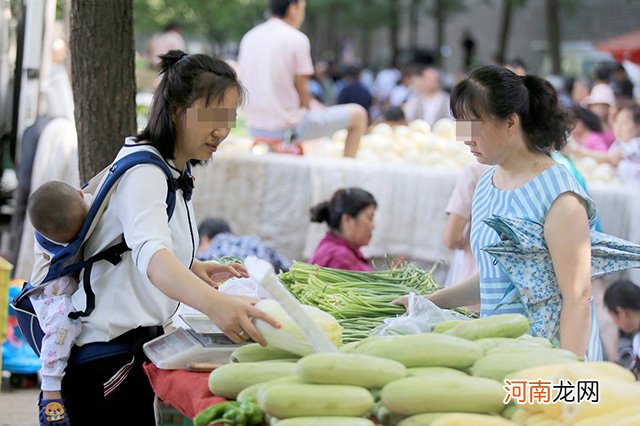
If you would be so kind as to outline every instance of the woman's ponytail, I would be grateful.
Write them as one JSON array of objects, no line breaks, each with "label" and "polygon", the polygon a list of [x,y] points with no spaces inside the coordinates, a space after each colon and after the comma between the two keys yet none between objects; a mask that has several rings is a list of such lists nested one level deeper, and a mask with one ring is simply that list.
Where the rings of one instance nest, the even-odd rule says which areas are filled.
[{"label": "woman's ponytail", "polygon": [[533,75],[526,75],[522,77],[522,82],[527,89],[529,96],[529,107],[527,113],[521,114],[523,130],[527,135],[530,142],[537,150],[548,153],[554,150],[561,150],[566,143],[573,126],[573,115],[568,111],[560,106],[557,94],[552,85],[546,80]]},{"label": "woman's ponytail", "polygon": [[467,78],[454,87],[451,97],[451,112],[456,119],[489,119],[504,120],[511,114],[517,114],[520,118],[528,150],[546,153],[560,149],[566,144],[567,138],[573,126],[573,115],[561,107],[555,90],[551,84],[545,80],[532,75],[519,76],[506,68],[494,64],[474,69]]},{"label": "woman's ponytail", "polygon": [[330,200],[322,202],[314,206],[310,210],[310,215],[311,221],[319,223],[326,222],[330,229],[335,231],[339,231],[343,214],[346,214],[354,218],[358,216],[362,210],[370,206],[377,207],[377,203],[372,194],[365,190],[360,188],[352,187],[353,188],[338,189],[332,196]]}]

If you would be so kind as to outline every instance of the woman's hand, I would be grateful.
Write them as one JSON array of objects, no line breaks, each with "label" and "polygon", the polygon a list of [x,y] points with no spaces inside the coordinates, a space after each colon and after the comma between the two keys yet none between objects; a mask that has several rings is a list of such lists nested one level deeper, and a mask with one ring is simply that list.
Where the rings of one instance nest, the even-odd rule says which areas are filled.
[{"label": "woman's hand", "polygon": [[249,276],[243,265],[237,263],[229,264],[222,264],[212,261],[207,261],[203,262],[194,259],[191,269],[192,272],[201,279],[213,287],[218,287],[219,284],[231,278],[246,278]]},{"label": "woman's hand", "polygon": [[216,302],[209,307],[205,313],[221,330],[226,335],[235,343],[242,343],[249,338],[265,347],[266,342],[261,334],[253,324],[252,319],[259,319],[263,320],[275,328],[280,328],[280,324],[273,318],[254,306],[258,300],[252,298],[228,295],[217,291],[216,298]]},{"label": "woman's hand", "polygon": [[[262,345],[266,344],[265,340],[252,323],[253,318],[263,320],[274,327],[279,328],[280,324],[270,316],[255,307],[256,299],[228,295],[213,289],[208,284],[220,274],[226,277],[233,276],[246,276],[245,268],[238,268],[234,265],[222,265],[214,263],[193,261],[191,272],[167,249],[161,249],[156,252],[151,259],[147,272],[151,282],[169,297],[186,304],[207,315],[221,331],[235,343],[240,343],[250,338]],[[193,276],[198,275],[202,280]]]},{"label": "woman's hand", "polygon": [[408,295],[404,295],[392,301],[391,303],[395,305],[399,305],[405,307],[406,310],[408,304],[408,300],[409,296]]}]

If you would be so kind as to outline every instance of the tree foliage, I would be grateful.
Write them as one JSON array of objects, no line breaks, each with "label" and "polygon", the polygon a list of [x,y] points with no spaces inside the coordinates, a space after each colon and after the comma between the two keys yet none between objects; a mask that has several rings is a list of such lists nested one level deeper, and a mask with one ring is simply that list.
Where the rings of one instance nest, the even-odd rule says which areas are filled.
[{"label": "tree foliage", "polygon": [[181,23],[185,34],[205,36],[211,43],[223,43],[229,41],[237,41],[251,28],[266,17],[267,4],[266,0],[191,0],[187,1],[165,0],[134,0],[134,15],[136,30],[144,34],[152,34],[160,30],[168,23],[172,21],[177,21]]}]

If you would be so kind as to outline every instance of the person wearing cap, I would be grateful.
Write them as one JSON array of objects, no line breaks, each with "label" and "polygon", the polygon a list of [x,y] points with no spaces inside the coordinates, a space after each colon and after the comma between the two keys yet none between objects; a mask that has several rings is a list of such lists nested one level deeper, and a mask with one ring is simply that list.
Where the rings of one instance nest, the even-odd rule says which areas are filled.
[{"label": "person wearing cap", "polygon": [[585,101],[587,108],[597,115],[600,121],[603,130],[602,132],[607,148],[611,146],[615,140],[615,136],[611,125],[610,124],[610,116],[612,108],[615,108],[615,96],[613,90],[609,84],[605,83],[597,83],[592,89],[590,94]]}]

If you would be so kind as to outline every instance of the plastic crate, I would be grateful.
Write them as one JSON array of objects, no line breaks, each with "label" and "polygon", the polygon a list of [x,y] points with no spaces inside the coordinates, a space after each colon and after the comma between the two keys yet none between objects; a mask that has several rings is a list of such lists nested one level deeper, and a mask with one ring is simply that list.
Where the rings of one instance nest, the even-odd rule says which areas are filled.
[{"label": "plastic crate", "polygon": [[155,405],[156,409],[157,422],[157,426],[193,426],[193,423],[191,419],[185,416],[176,409],[169,405],[162,402],[162,401],[158,399]]},{"label": "plastic crate", "polygon": [[13,265],[0,256],[0,371],[2,371],[2,343],[6,340],[8,311],[9,291],[9,285],[11,273]]}]

